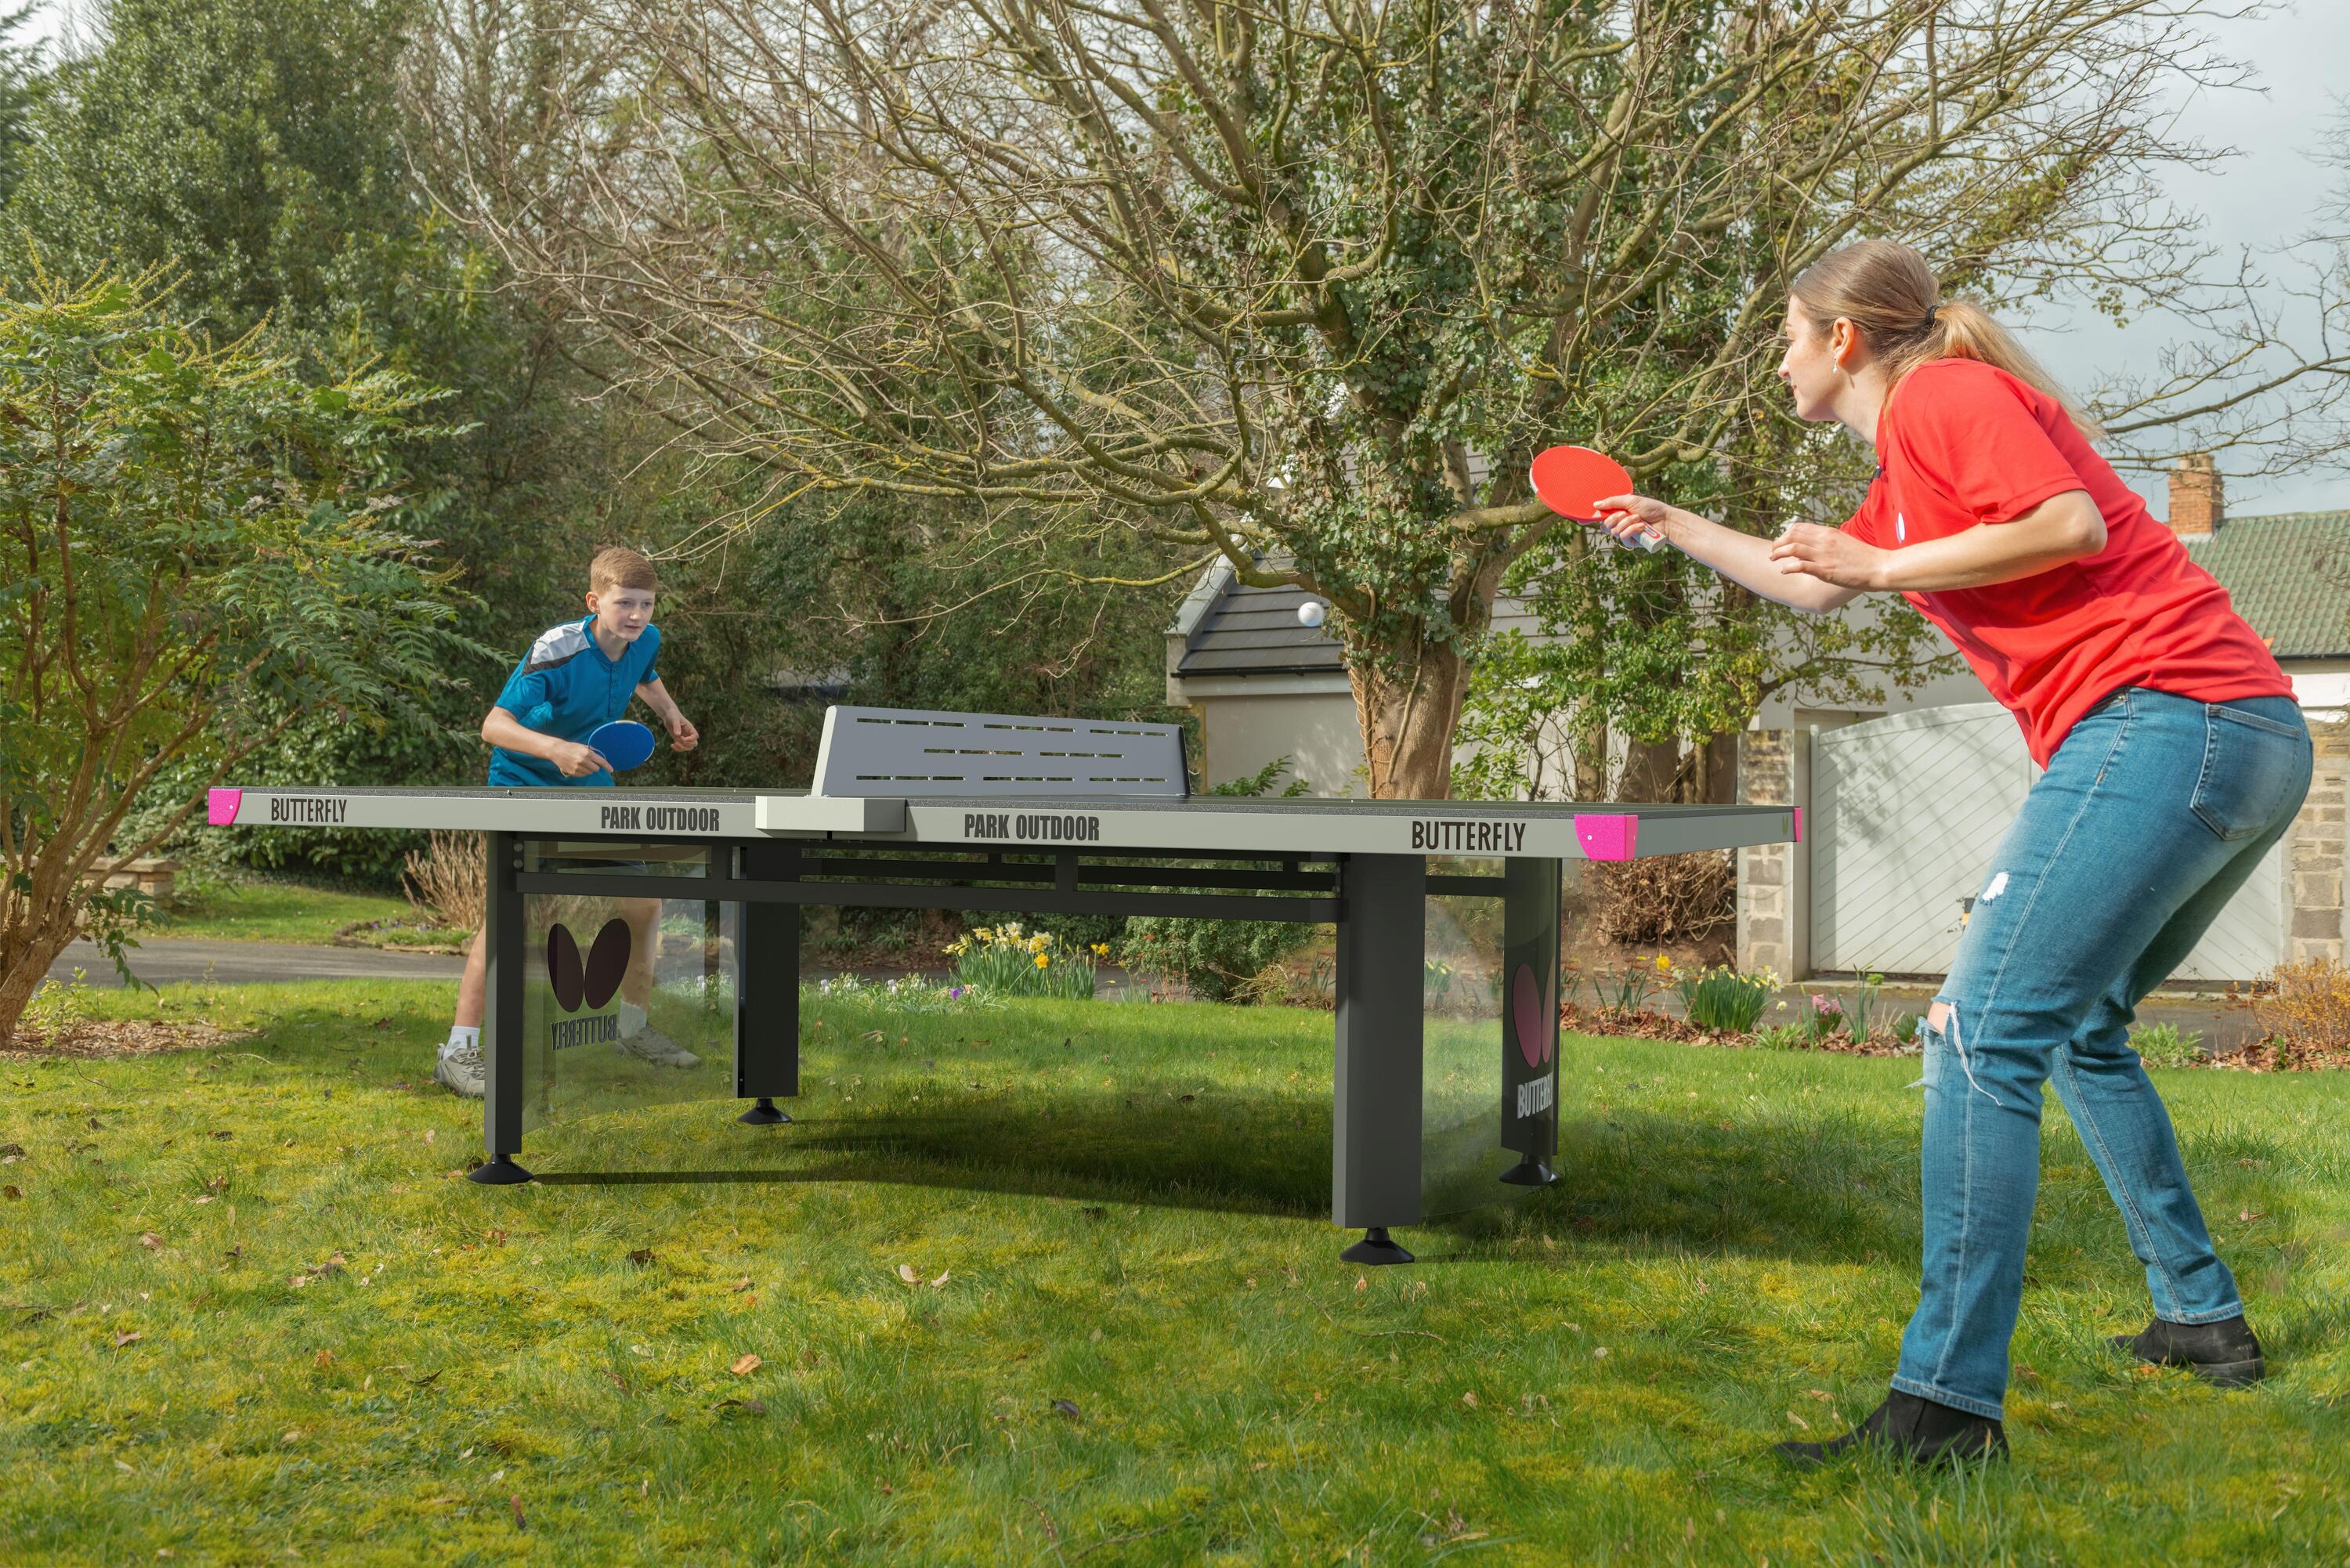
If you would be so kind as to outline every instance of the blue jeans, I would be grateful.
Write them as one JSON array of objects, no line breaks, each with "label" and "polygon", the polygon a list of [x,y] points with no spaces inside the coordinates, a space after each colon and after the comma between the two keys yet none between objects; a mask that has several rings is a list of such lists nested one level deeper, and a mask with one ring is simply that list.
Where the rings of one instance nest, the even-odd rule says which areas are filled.
[{"label": "blue jeans", "polygon": [[2173,971],[2289,825],[2311,783],[2313,743],[2296,704],[2278,697],[2211,704],[2141,687],[2116,691],[2072,729],[1997,850],[1937,1004],[1942,1026],[1923,1029],[1922,1298],[1903,1335],[1894,1388],[1993,1419],[2001,1417],[2038,1175],[2042,1083],[2051,1080],[2122,1213],[2159,1317],[2182,1324],[2227,1320],[2242,1311],[2233,1278],[2213,1250],[2163,1105],[2126,1036],[2137,1002]]}]

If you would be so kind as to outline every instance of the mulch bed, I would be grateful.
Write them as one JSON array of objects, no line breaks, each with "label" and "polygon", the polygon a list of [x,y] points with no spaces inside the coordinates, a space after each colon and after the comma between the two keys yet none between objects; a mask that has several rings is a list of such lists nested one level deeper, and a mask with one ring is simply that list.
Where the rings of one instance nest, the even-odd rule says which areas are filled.
[{"label": "mulch bed", "polygon": [[[1638,1009],[1589,1008],[1569,1002],[1560,1009],[1561,1028],[1574,1033],[1659,1040],[1738,1049],[1754,1048],[1752,1035],[1706,1029],[1684,1020]],[[1857,1043],[1843,1033],[1825,1036],[1816,1046],[1802,1047],[1831,1054],[1887,1057],[1917,1055],[1917,1047],[1901,1045],[1882,1037]]]},{"label": "mulch bed", "polygon": [[153,1021],[71,1021],[47,1032],[20,1023],[12,1040],[0,1046],[0,1059],[100,1059],[142,1056],[222,1046],[249,1038],[248,1033],[222,1029],[207,1023]]}]

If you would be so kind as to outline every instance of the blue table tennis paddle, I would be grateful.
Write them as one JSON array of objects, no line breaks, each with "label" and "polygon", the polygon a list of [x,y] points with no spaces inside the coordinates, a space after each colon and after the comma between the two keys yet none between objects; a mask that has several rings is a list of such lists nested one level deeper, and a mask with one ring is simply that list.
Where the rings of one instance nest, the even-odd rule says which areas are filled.
[{"label": "blue table tennis paddle", "polygon": [[586,743],[604,758],[615,772],[632,770],[648,760],[655,749],[655,735],[648,726],[635,721],[619,720],[598,726],[588,738]]}]

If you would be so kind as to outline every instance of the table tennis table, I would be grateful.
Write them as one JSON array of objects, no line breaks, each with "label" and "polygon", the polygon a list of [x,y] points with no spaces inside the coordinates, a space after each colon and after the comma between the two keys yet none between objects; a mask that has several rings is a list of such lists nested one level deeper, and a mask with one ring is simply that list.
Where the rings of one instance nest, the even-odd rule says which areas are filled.
[{"label": "table tennis table", "polygon": [[[524,987],[550,968],[550,939],[528,940],[524,901],[549,896],[693,900],[733,908],[733,1089],[752,1126],[790,1122],[777,1103],[800,1093],[800,911],[816,907],[1177,917],[1331,924],[1336,931],[1332,1220],[1364,1235],[1343,1256],[1362,1262],[1409,1262],[1389,1229],[1419,1222],[1426,909],[1430,895],[1501,899],[1501,1147],[1519,1158],[1500,1180],[1524,1186],[1548,1183],[1556,1146],[1562,867],[1568,860],[1617,861],[1798,839],[1801,812],[1790,807],[1242,797],[1191,793],[1179,725],[837,706],[828,710],[809,789],[227,787],[210,793],[208,822],[223,827],[479,831],[487,847],[484,1160],[469,1174],[484,1184],[522,1182],[526,1054],[581,1038],[612,986],[554,981],[560,1002],[539,1004],[542,1040],[527,1037]],[[1500,875],[1451,875],[1430,862],[1499,862]]]}]

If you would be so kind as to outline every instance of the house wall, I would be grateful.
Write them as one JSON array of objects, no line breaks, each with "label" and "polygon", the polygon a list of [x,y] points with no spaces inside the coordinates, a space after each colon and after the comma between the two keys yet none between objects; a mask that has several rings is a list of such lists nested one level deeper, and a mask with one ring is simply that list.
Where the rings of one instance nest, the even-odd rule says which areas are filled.
[{"label": "house wall", "polygon": [[[1282,756],[1292,757],[1292,770],[1276,787],[1285,786],[1289,775],[1304,779],[1314,795],[1367,796],[1364,753],[1352,696],[1342,678],[1318,690],[1303,679],[1246,678],[1251,689],[1234,692],[1198,691],[1206,682],[1185,682],[1201,723],[1203,779],[1211,786],[1251,775]],[[1243,686],[1242,679],[1215,684]]]}]

